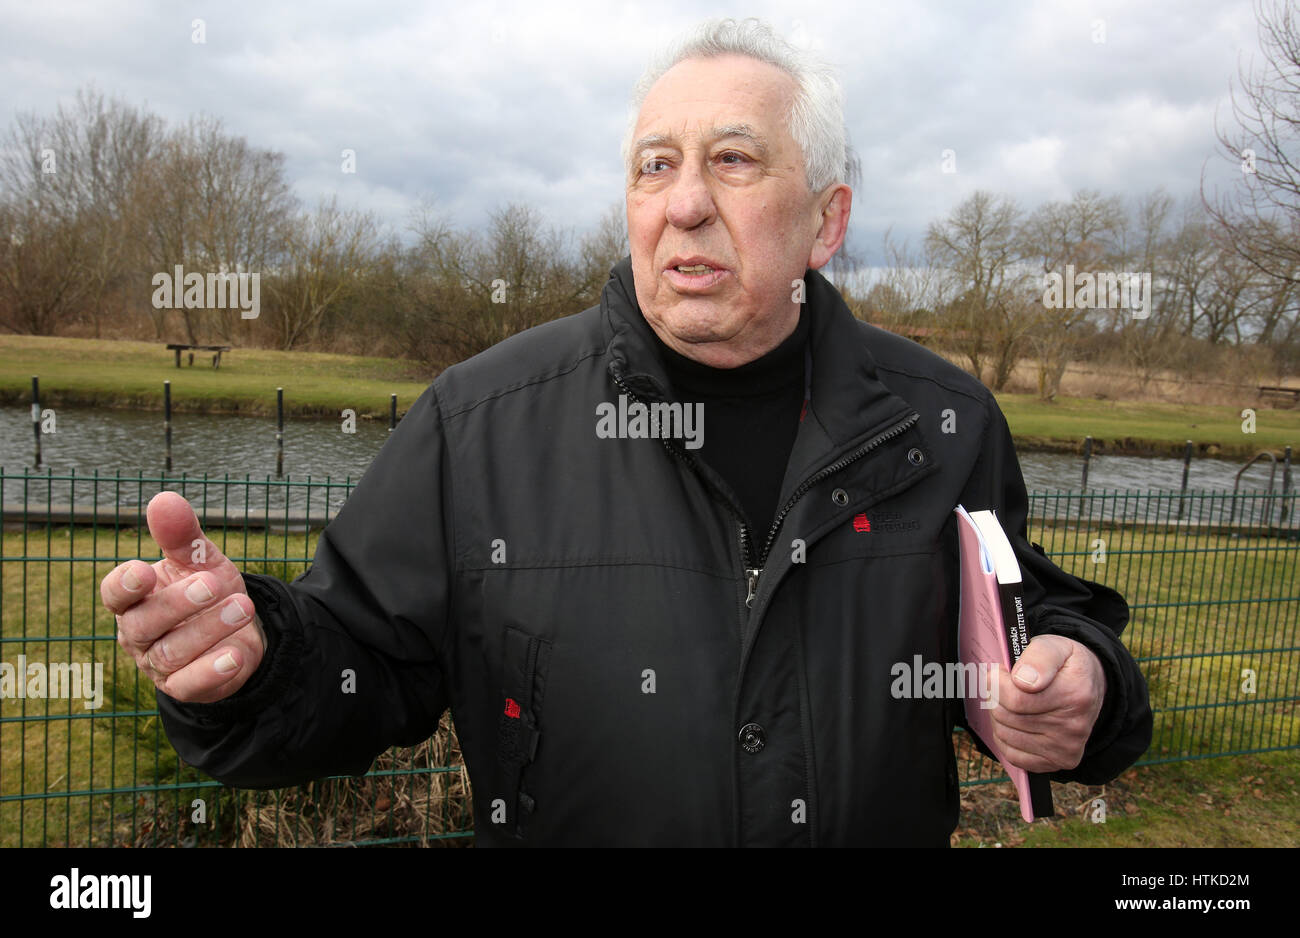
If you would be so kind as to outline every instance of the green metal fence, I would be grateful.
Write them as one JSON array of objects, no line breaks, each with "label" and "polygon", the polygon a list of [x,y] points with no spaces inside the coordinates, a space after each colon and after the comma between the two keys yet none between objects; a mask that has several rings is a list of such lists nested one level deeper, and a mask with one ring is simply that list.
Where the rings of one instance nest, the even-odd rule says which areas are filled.
[{"label": "green metal fence", "polygon": [[[473,835],[469,785],[449,718],[437,735],[417,748],[390,750],[360,779],[329,779],[272,793],[228,789],[180,761],[161,729],[151,686],[117,644],[115,622],[99,600],[99,580],[127,558],[158,559],[144,521],[144,506],[162,488],[178,491],[195,505],[206,532],[241,569],[292,579],[308,567],[319,531],[347,498],[353,481],[135,476],[43,472],[6,473],[0,469],[5,526],[0,553],[0,669],[45,674],[45,688],[0,684],[0,846],[465,843]],[[1295,495],[1215,492],[1057,491],[1030,495],[1030,535],[1065,570],[1119,589],[1133,613],[1125,638],[1148,678],[1157,725],[1153,745],[1140,764],[1300,747],[1300,659],[1299,506]],[[963,785],[1000,780],[998,767],[976,754],[962,760]]]}]

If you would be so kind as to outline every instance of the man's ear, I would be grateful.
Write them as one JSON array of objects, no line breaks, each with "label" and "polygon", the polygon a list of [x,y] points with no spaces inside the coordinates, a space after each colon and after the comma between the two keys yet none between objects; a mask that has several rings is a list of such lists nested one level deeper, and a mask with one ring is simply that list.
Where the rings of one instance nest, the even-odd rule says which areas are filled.
[{"label": "man's ear", "polygon": [[818,197],[818,203],[821,207],[820,214],[820,225],[813,244],[807,266],[812,269],[819,269],[828,263],[841,246],[846,236],[851,208],[852,190],[847,184],[837,184]]}]

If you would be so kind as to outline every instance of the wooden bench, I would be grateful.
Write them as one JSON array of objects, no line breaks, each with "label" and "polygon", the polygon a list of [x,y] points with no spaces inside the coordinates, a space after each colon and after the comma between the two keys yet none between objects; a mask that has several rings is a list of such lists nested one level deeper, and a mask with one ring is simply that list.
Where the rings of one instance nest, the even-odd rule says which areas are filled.
[{"label": "wooden bench", "polygon": [[189,363],[192,367],[194,361],[194,350],[213,352],[212,365],[214,369],[219,368],[222,353],[230,351],[232,347],[226,346],[179,344],[173,343],[166,346],[167,350],[173,350],[175,354],[175,364],[177,368],[181,368],[181,351],[189,351]]},{"label": "wooden bench", "polygon": [[1266,397],[1274,398],[1284,401],[1290,406],[1295,406],[1300,403],[1300,387],[1266,386],[1258,386],[1259,397],[1262,402]]}]

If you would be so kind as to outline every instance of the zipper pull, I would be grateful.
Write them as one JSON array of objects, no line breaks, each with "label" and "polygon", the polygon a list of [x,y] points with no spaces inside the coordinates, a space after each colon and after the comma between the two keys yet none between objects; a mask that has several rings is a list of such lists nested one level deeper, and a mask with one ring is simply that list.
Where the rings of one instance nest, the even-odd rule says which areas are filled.
[{"label": "zipper pull", "polygon": [[762,570],[757,568],[747,568],[745,572],[747,580],[748,592],[745,602],[747,608],[751,608],[754,599],[756,595]]}]

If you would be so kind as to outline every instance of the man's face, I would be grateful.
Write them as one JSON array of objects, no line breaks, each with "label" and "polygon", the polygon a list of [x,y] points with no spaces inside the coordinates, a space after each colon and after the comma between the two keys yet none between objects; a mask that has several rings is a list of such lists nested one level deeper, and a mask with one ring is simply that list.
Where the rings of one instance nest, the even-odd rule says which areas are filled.
[{"label": "man's face", "polygon": [[735,367],[762,355],[791,333],[800,315],[792,283],[802,278],[806,268],[824,266],[841,243],[851,194],[846,186],[835,186],[818,195],[808,191],[802,155],[785,122],[796,89],[793,80],[777,67],[739,55],[679,62],[656,82],[642,105],[633,137],[627,192],[628,232],[637,300],[646,319],[665,344],[684,355],[715,367]]}]

